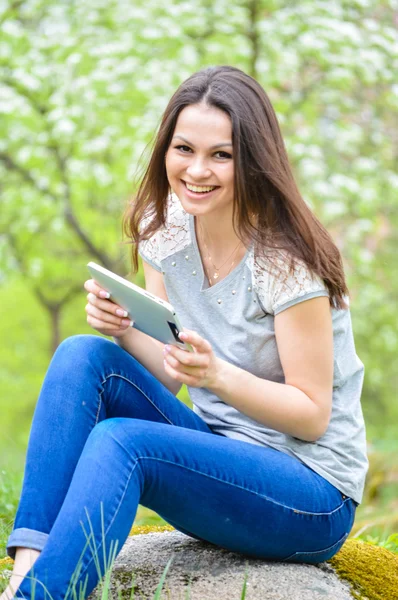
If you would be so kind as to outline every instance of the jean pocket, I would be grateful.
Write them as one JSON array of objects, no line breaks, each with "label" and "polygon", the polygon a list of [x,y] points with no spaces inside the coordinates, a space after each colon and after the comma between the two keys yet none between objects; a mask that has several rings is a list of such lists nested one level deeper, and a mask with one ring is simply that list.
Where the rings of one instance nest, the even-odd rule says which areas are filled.
[{"label": "jean pocket", "polygon": [[296,552],[292,554],[283,560],[285,562],[296,562],[313,563],[317,563],[325,561],[331,558],[338,552],[343,545],[347,538],[350,533],[346,533],[336,542],[332,545],[322,550],[311,552],[307,551],[303,552]]}]

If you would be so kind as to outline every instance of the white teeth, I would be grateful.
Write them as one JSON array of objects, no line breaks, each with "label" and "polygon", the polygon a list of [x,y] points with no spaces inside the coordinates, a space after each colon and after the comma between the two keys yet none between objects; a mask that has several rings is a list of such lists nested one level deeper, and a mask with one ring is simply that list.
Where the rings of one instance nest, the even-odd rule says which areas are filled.
[{"label": "white teeth", "polygon": [[207,187],[201,186],[196,186],[186,183],[186,186],[188,190],[195,192],[203,193],[208,192],[213,190],[216,186],[209,187],[208,185]]}]

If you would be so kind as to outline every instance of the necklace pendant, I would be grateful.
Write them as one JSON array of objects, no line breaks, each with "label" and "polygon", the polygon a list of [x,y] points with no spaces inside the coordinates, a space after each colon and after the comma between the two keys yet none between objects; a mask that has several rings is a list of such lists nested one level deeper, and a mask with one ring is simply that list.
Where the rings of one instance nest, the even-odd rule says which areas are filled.
[{"label": "necklace pendant", "polygon": [[215,272],[213,276],[213,279],[218,279],[219,275],[219,273]]}]

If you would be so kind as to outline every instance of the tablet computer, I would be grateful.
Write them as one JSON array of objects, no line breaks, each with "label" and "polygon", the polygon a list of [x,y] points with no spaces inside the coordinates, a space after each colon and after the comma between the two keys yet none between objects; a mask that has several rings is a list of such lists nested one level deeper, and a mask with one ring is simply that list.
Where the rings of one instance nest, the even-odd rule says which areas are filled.
[{"label": "tablet computer", "polygon": [[128,317],[135,323],[133,327],[163,343],[177,346],[189,351],[193,351],[192,345],[183,342],[178,337],[179,332],[183,330],[173,307],[167,302],[105,268],[93,262],[88,262],[87,267],[94,280],[110,294],[110,299],[119,305],[128,312]]}]

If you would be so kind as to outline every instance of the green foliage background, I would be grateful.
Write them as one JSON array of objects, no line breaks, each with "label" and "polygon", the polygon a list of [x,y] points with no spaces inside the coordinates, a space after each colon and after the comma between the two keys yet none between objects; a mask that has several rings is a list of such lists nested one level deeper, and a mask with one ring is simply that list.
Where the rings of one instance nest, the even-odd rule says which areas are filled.
[{"label": "green foliage background", "polygon": [[0,464],[22,468],[29,427],[39,389],[54,348],[65,336],[92,331],[85,322],[83,282],[89,277],[84,265],[92,259],[124,275],[129,271],[128,248],[121,243],[121,214],[136,185],[148,152],[141,156],[152,137],[166,103],[178,84],[193,72],[206,65],[232,64],[254,75],[266,89],[277,112],[289,154],[302,193],[319,218],[328,228],[342,252],[351,296],[351,311],[357,352],[367,369],[362,400],[371,447],[396,439],[398,430],[397,373],[397,237],[398,139],[396,130],[398,45],[396,0],[303,0],[299,3],[279,0],[200,0],[194,1],[116,0],[78,1],[33,0],[7,1],[2,6],[0,17],[0,359]]}]

